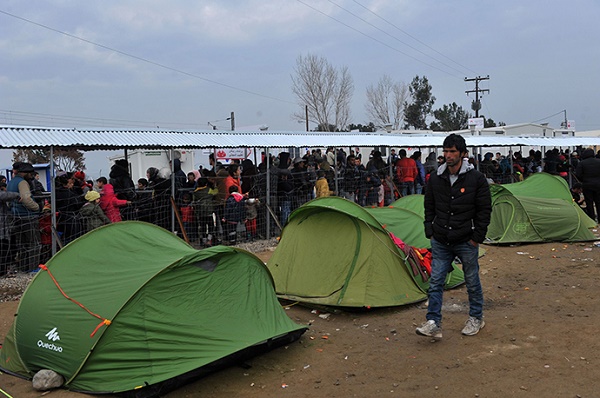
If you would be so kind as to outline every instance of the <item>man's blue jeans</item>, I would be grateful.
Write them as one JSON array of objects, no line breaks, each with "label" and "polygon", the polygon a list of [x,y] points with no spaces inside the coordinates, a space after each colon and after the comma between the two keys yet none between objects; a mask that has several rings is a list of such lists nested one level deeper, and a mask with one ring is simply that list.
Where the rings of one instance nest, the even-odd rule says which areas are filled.
[{"label": "man's blue jeans", "polygon": [[445,281],[448,273],[452,268],[451,262],[457,257],[461,260],[467,288],[469,303],[469,315],[476,318],[481,319],[483,315],[483,295],[482,288],[479,276],[478,247],[473,246],[470,242],[448,245],[439,242],[431,237],[432,253],[432,272],[428,294],[429,301],[426,319],[433,320],[439,325],[441,325],[442,316],[441,311],[443,300],[443,294]]}]

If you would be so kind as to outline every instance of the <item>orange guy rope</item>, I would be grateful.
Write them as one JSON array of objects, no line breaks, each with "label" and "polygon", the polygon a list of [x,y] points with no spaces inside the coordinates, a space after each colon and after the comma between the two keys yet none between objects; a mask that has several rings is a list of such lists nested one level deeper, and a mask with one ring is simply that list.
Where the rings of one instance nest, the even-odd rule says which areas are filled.
[{"label": "orange guy rope", "polygon": [[48,274],[53,281],[56,286],[63,296],[83,309],[91,315],[101,320],[101,322],[95,329],[90,336],[92,338],[101,326],[105,325],[107,326],[111,324],[111,321],[102,317],[86,308],[83,304],[72,298],[67,295],[61,287],[46,265],[44,264],[40,264],[39,268],[43,270],[48,272]]}]

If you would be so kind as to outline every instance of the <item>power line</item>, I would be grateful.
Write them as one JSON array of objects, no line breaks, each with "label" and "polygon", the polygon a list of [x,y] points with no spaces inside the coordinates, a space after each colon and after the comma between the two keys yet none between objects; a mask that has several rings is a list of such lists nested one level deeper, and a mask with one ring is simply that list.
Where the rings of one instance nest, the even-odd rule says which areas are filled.
[{"label": "power line", "polygon": [[178,126],[196,126],[201,129],[205,126],[203,124],[174,122],[151,122],[135,120],[121,119],[112,119],[89,117],[72,116],[21,111],[4,110],[0,109],[0,113],[7,122],[12,122],[6,124],[14,124],[15,121],[30,123],[39,123],[52,124],[52,122],[61,122],[94,123],[101,122],[102,126],[107,127],[117,127],[132,126],[148,128],[155,128],[161,125]]},{"label": "power line", "polygon": [[447,71],[430,64],[415,57],[396,48],[389,45],[378,39],[363,32],[358,29],[343,22],[308,4],[301,0],[296,0],[300,3],[327,17],[368,38],[392,50],[402,54],[408,57],[432,68],[447,74],[451,76],[457,76]]},{"label": "power line", "polygon": [[[371,23],[347,9],[337,4],[331,0],[327,0],[332,4],[348,13],[358,19],[384,34],[401,43],[423,55],[459,73],[464,74],[463,71],[457,69],[429,55],[415,47],[403,41],[382,29]],[[389,23],[389,22],[376,14],[372,11],[362,5],[361,6],[372,13],[379,18]]]},{"label": "power line", "polygon": [[564,112],[566,111],[562,110],[558,112],[546,117],[533,121],[532,123],[537,123],[541,121],[549,119],[560,114],[564,114]]},{"label": "power line", "polygon": [[[449,60],[459,66],[473,73],[477,74],[478,73],[469,68],[452,59],[440,52],[435,49],[402,29],[393,23],[386,19],[382,17],[367,7],[361,4],[356,0],[352,0],[357,4],[388,24],[406,35],[421,44],[443,57]],[[431,57],[434,59],[436,58]]]},{"label": "power line", "polygon": [[165,69],[191,77],[234,90],[260,97],[285,103],[298,105],[294,102],[262,94],[223,83],[181,70],[135,55],[83,38],[48,26],[16,15],[0,9],[0,13],[14,18],[63,35],[119,54],[131,58]]}]

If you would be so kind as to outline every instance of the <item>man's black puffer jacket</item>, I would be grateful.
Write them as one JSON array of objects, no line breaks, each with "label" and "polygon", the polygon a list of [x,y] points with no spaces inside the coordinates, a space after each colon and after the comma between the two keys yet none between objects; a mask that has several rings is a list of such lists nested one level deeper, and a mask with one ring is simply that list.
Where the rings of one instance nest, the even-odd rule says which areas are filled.
[{"label": "man's black puffer jacket", "polygon": [[584,189],[590,189],[595,190],[600,189],[600,159],[594,157],[594,150],[590,148],[583,150],[582,159],[578,164],[576,168],[576,176],[582,183]]},{"label": "man's black puffer jacket", "polygon": [[467,164],[464,161],[456,181],[451,187],[450,180],[450,175],[444,164],[440,167],[437,172],[433,172],[430,177],[426,191],[424,204],[425,208],[425,235],[429,238],[433,237],[439,242],[447,244],[453,244],[466,242],[470,240],[480,243],[484,241],[490,220],[491,210],[491,197],[488,182],[484,175]]}]

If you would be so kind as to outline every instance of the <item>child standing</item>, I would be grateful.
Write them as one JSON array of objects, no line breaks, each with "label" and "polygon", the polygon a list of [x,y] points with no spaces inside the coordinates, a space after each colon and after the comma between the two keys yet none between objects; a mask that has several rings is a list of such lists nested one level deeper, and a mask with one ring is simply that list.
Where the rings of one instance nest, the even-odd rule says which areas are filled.
[{"label": "child standing", "polygon": [[229,243],[233,245],[236,243],[237,231],[238,225],[244,221],[246,217],[245,213],[244,196],[238,192],[239,190],[238,186],[234,185],[229,187],[230,196],[227,199],[225,205],[223,221],[229,239]]},{"label": "child standing", "polygon": [[40,254],[40,264],[44,264],[51,258],[52,254],[52,226],[51,205],[46,201],[43,207],[41,216],[39,220],[40,236],[41,249]]},{"label": "child standing", "polygon": [[85,231],[88,232],[103,225],[111,223],[111,221],[100,207],[101,195],[95,191],[88,191],[85,195],[86,203],[81,207],[80,213],[83,219],[85,227]]},{"label": "child standing", "polygon": [[194,209],[191,203],[192,201],[192,197],[188,191],[182,195],[182,203],[180,207],[180,212],[184,230],[189,241],[192,242],[197,239],[198,231],[197,225],[195,219],[194,213]]},{"label": "child standing", "polygon": [[246,216],[246,229],[248,237],[248,240],[252,241],[256,238],[257,230],[257,226],[258,206],[260,203],[258,199],[251,198],[251,199],[246,200],[245,204]]},{"label": "child standing", "polygon": [[331,196],[332,192],[329,189],[329,185],[328,181],[325,176],[325,171],[323,170],[318,170],[317,175],[317,180],[315,185],[316,191],[316,196],[317,198],[322,197],[326,197]]},{"label": "child standing", "polygon": [[193,202],[197,224],[199,228],[200,233],[199,237],[204,245],[208,246],[212,246],[212,241],[215,230],[215,221],[213,217],[215,200],[218,190],[213,188],[206,177],[202,177],[197,180],[197,186],[193,193]]},{"label": "child standing", "polygon": [[99,189],[101,189],[100,202],[100,207],[104,212],[108,218],[112,222],[118,222],[122,220],[120,212],[118,207],[123,207],[131,204],[131,202],[127,200],[118,199],[114,191],[112,184],[108,184],[106,177],[99,177],[96,182]]}]

